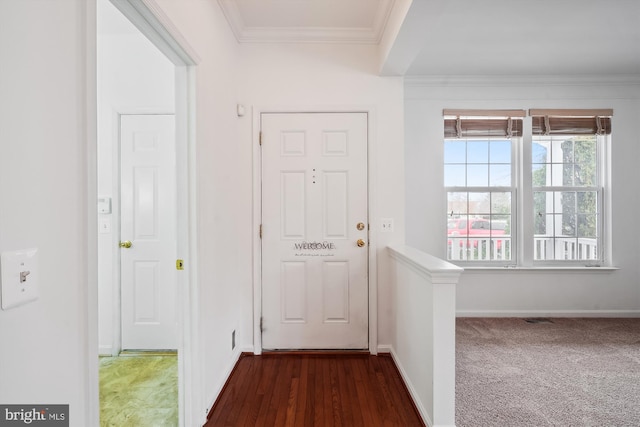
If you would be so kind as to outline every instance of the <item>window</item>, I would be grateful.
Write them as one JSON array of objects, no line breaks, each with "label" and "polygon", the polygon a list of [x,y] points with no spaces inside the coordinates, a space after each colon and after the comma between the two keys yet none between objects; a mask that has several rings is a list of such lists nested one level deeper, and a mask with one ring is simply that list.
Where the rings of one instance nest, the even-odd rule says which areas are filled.
[{"label": "window", "polygon": [[586,117],[584,111],[531,110],[532,121],[531,162],[534,221],[534,261],[584,261],[597,263],[603,260],[602,235],[603,213],[603,164],[602,160],[603,146],[611,130],[610,111],[594,112]]},{"label": "window", "polygon": [[[447,198],[447,260],[484,265],[526,265],[548,263],[600,264],[604,260],[603,229],[604,148],[611,132],[611,110],[531,110],[527,119],[524,110],[444,110],[444,179]],[[523,136],[524,120],[532,120],[530,130]]]},{"label": "window", "polygon": [[445,184],[447,195],[448,230],[447,235],[447,259],[459,261],[490,261],[511,262],[515,255],[514,240],[511,233],[515,228],[515,210],[516,192],[514,166],[514,144],[521,140],[524,111],[479,111],[471,110],[465,111],[445,111]]}]

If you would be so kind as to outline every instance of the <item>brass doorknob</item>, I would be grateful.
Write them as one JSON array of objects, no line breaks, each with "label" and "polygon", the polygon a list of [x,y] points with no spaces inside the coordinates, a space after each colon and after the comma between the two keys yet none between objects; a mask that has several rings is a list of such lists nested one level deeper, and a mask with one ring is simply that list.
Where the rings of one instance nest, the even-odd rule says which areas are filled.
[{"label": "brass doorknob", "polygon": [[357,245],[358,247],[362,247],[365,246],[365,241],[362,239],[358,239],[357,241]]},{"label": "brass doorknob", "polygon": [[130,248],[132,245],[131,241],[123,241],[125,242],[120,242],[119,245],[120,248]]}]

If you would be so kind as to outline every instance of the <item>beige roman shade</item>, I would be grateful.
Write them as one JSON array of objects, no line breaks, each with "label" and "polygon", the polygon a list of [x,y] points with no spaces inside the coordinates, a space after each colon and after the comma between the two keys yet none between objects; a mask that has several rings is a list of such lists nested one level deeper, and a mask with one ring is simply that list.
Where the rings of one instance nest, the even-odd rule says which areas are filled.
[{"label": "beige roman shade", "polygon": [[611,134],[611,117],[613,114],[613,109],[530,109],[529,114],[532,118],[532,131],[534,135],[606,135]]},{"label": "beige roman shade", "polygon": [[444,123],[444,138],[451,138],[490,137],[515,137],[522,136],[523,128],[523,118],[525,115],[525,110],[490,110],[456,109],[443,109]]}]

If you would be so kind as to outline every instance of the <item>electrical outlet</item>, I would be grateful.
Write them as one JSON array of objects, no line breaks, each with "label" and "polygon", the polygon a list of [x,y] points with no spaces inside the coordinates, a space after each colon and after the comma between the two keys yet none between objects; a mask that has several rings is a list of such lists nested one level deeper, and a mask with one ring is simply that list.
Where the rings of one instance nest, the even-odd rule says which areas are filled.
[{"label": "electrical outlet", "polygon": [[381,231],[384,232],[393,232],[394,230],[394,222],[393,218],[382,218],[381,221]]}]

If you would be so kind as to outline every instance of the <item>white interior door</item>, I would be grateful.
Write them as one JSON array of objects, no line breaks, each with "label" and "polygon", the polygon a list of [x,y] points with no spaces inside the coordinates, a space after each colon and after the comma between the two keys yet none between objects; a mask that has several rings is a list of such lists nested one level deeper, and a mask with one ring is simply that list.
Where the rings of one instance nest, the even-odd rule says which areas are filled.
[{"label": "white interior door", "polygon": [[176,254],[176,202],[175,121],[173,115],[122,115],[121,120],[121,283],[122,349],[176,349],[178,333],[177,325]]},{"label": "white interior door", "polygon": [[368,349],[368,237],[367,164],[367,113],[293,113],[289,114],[261,114],[262,145],[262,316],[262,341],[264,349]]}]

